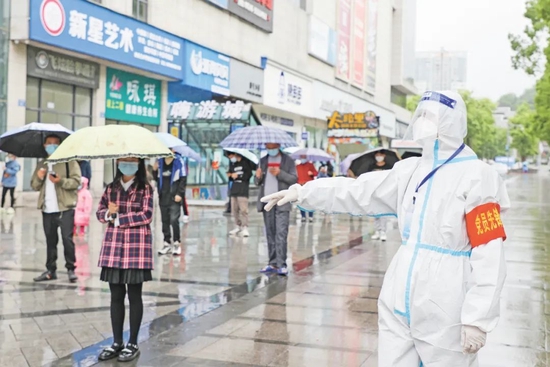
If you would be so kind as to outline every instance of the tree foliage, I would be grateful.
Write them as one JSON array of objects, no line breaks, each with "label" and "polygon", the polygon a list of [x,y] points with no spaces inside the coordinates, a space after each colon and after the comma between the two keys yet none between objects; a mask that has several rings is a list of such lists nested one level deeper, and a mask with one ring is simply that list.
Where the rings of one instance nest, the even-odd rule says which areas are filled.
[{"label": "tree foliage", "polygon": [[528,104],[524,103],[519,107],[515,116],[510,121],[510,133],[512,137],[512,148],[515,148],[523,161],[530,156],[536,155],[538,152],[538,146],[539,140],[536,133],[537,127],[536,112],[532,110]]},{"label": "tree foliage", "polygon": [[[527,74],[538,76],[539,78],[536,85],[535,108],[536,112],[532,132],[535,136],[545,140],[550,140],[550,63],[548,62],[550,59],[550,0],[527,0],[526,5],[526,11],[524,15],[530,22],[521,35],[509,35],[511,46],[515,54],[512,58],[512,64],[515,69],[523,69]],[[544,48],[540,46],[545,44]]]},{"label": "tree foliage", "polygon": [[526,90],[519,96],[513,93],[509,93],[504,95],[500,97],[497,103],[499,107],[510,107],[515,112],[521,104],[526,103],[530,105],[533,109],[535,106],[535,97],[536,91],[535,87]]},{"label": "tree foliage", "polygon": [[[492,101],[486,98],[480,99],[473,97],[471,92],[467,91],[461,91],[460,93],[463,98],[466,105],[467,111],[468,134],[465,141],[480,157],[484,158],[493,159],[497,156],[506,154],[507,133],[505,129],[500,129],[496,127],[493,115],[493,112],[496,107]],[[407,109],[410,111],[415,111],[421,96],[410,96],[407,101]]]}]

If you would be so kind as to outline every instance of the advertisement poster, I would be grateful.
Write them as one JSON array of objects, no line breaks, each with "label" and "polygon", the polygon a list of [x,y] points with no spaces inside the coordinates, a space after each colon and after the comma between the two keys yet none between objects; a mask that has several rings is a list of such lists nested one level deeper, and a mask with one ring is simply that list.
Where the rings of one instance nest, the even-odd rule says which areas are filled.
[{"label": "advertisement poster", "polygon": [[365,40],[366,0],[354,0],[353,23],[353,66],[352,83],[361,88],[364,86],[365,75],[364,71],[365,67]]},{"label": "advertisement poster", "polygon": [[337,64],[336,77],[347,81],[350,79],[351,47],[351,0],[339,0],[337,13],[338,15],[338,34],[337,57]]},{"label": "advertisement poster", "polygon": [[377,45],[377,16],[378,0],[368,0],[368,10],[367,49],[367,84],[366,89],[374,93],[376,86],[376,67]]}]

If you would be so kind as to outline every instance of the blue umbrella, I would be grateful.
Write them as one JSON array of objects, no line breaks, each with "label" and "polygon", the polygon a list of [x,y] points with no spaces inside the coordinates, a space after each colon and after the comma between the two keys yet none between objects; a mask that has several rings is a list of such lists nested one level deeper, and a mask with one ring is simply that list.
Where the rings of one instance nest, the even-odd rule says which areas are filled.
[{"label": "blue umbrella", "polygon": [[316,148],[303,148],[305,149],[300,149],[291,154],[290,157],[294,159],[301,159],[304,155],[308,161],[317,162],[322,161],[320,162],[330,161],[334,158],[324,151],[320,149]]},{"label": "blue umbrella", "polygon": [[219,145],[223,148],[260,149],[265,149],[265,145],[268,143],[275,143],[280,144],[281,148],[294,147],[299,145],[289,134],[282,130],[264,126],[252,126],[250,127],[246,127],[235,131],[225,138]]},{"label": "blue umbrella", "polygon": [[49,135],[56,135],[62,141],[74,132],[59,124],[51,124],[34,122],[6,132],[0,136],[0,150],[9,153],[13,154],[18,157],[31,158],[46,158],[47,154],[44,148],[44,140]]},{"label": "blue umbrella", "polygon": [[187,145],[184,141],[178,138],[171,134],[163,132],[158,132],[154,135],[161,141],[169,148],[182,147]]},{"label": "blue umbrella", "polygon": [[194,160],[198,162],[202,162],[202,159],[199,153],[195,152],[194,150],[187,145],[183,146],[179,146],[172,148],[177,153],[184,157]]}]

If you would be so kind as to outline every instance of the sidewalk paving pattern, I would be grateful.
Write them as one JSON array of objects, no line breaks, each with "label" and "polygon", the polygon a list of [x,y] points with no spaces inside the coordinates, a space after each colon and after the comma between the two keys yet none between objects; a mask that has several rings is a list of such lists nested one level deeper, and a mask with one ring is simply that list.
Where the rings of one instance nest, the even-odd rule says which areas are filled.
[{"label": "sidewalk paving pattern", "polygon": [[[251,215],[250,238],[227,237],[226,233],[232,226],[232,220],[221,215],[220,210],[192,208],[192,222],[183,227],[184,251],[181,257],[155,257],[154,281],[146,283],[144,290],[145,313],[140,338],[141,358],[125,365],[149,367],[194,366],[347,366],[377,367],[377,299],[386,269],[400,243],[397,229],[390,230],[388,243],[367,240],[373,226],[370,219],[317,215],[314,223],[292,222],[289,238],[289,255],[294,270],[288,278],[259,275],[258,270],[266,263],[267,251],[261,217],[256,214]],[[62,270],[64,261],[60,244],[59,280],[48,283],[33,283],[32,278],[42,271],[45,263],[45,245],[40,212],[30,209],[20,209],[13,217],[2,215],[0,228],[0,366],[119,366],[117,362],[96,363],[99,351],[112,342],[109,309],[110,296],[107,284],[98,281],[100,269],[96,265],[103,233],[101,225],[93,220],[87,236],[76,238],[79,281],[77,285],[70,284]],[[511,177],[507,182],[514,209],[504,216],[508,237],[506,248],[508,276],[502,298],[502,316],[497,330],[488,336],[488,345],[479,353],[482,367],[518,367],[547,366],[550,361],[547,350],[550,308],[547,289],[548,263],[547,239],[550,229],[547,219],[550,213],[550,176],[541,174]],[[155,246],[162,246],[159,215],[155,215]]]}]

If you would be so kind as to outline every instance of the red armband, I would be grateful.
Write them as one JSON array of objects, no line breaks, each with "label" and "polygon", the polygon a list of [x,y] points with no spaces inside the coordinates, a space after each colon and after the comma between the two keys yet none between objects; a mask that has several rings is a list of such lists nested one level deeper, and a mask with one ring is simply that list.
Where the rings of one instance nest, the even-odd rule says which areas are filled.
[{"label": "red armband", "polygon": [[500,238],[506,241],[506,236],[503,224],[500,215],[500,205],[496,203],[487,203],[474,208],[473,210],[466,214],[466,224],[468,234],[472,248],[486,244],[495,239]]}]

